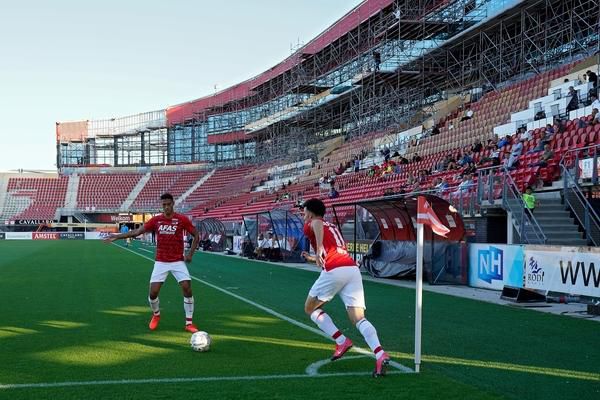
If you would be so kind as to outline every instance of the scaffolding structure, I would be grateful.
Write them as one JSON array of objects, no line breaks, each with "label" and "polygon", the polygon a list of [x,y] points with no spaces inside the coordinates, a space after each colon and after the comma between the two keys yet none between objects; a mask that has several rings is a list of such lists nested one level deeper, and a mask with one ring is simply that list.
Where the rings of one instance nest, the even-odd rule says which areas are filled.
[{"label": "scaffolding structure", "polygon": [[[208,98],[199,99],[203,106],[177,118],[170,118],[170,109],[166,110],[165,125],[159,129],[165,140],[161,148],[166,151],[166,163],[210,163],[216,166],[247,163],[262,163],[278,160],[291,162],[316,156],[325,140],[338,136],[349,138],[374,132],[399,131],[421,124],[433,115],[440,100],[447,99],[450,93],[499,90],[505,82],[552,68],[563,62],[600,51],[600,10],[596,0],[366,0],[331,27],[280,64],[281,72],[262,79],[264,74]],[[348,30],[336,36],[330,35],[344,27]],[[345,23],[351,19],[359,22],[352,25]]]}]

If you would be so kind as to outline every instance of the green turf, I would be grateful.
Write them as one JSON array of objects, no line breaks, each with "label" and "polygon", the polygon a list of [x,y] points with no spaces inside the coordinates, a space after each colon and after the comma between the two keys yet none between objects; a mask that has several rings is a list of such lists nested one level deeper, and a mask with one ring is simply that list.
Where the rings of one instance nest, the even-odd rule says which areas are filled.
[{"label": "green turf", "polygon": [[[195,280],[196,322],[213,337],[213,347],[209,353],[194,353],[188,346],[189,335],[183,331],[182,299],[175,281],[170,277],[160,295],[163,319],[157,332],[148,332],[147,283],[153,262],[118,247],[98,242],[47,242],[1,241],[0,252],[0,385],[49,382],[214,377],[231,377],[303,374],[307,365],[330,356],[333,346],[327,339],[282,320]],[[103,385],[77,387],[0,389],[0,398],[145,398],[177,398],[191,392],[204,398],[362,398],[380,393],[387,398],[527,398],[600,399],[600,325],[592,322],[500,306],[424,292],[423,374],[391,375],[378,381],[366,376],[306,378],[238,381]],[[302,309],[305,296],[317,273],[208,254],[197,254],[190,268],[191,275],[312,326]],[[384,345],[397,361],[412,367],[414,294],[412,290],[365,282],[368,312]],[[369,357],[340,361],[320,368],[319,373],[370,372],[373,362]],[[326,308],[341,328],[361,347],[367,347],[345,317],[342,304],[337,300]],[[153,256],[137,247],[136,251],[147,257]]]}]

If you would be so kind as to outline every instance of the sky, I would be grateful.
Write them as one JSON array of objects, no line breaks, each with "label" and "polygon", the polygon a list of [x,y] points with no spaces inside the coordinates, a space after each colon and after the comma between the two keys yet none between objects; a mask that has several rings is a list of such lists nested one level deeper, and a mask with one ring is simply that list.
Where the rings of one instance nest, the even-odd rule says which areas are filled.
[{"label": "sky", "polygon": [[56,170],[55,122],[120,117],[164,108],[211,94],[238,83],[269,69],[291,54],[291,46],[308,42],[362,1],[356,0],[232,0],[225,1],[195,0],[114,0],[92,1],[70,0],[23,0],[6,2],[0,5],[0,171],[20,169],[31,170]]}]

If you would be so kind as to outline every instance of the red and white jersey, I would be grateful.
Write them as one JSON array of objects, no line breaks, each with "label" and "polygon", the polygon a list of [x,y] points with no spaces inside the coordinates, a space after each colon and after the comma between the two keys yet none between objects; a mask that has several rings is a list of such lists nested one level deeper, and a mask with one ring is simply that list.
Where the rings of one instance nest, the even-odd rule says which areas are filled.
[{"label": "red and white jersey", "polygon": [[[346,246],[345,242],[339,230],[335,225],[325,221],[323,221],[323,232],[324,268],[327,272],[339,267],[358,266],[348,252]],[[312,247],[316,250],[316,238],[310,222],[304,224],[304,234],[309,240]]]},{"label": "red and white jersey", "polygon": [[165,262],[175,262],[184,260],[183,251],[184,253],[184,231],[193,234],[197,231],[189,219],[185,216],[174,212],[171,218],[167,218],[163,214],[155,216],[145,223],[144,228],[147,232],[155,232],[157,244],[156,261]]}]

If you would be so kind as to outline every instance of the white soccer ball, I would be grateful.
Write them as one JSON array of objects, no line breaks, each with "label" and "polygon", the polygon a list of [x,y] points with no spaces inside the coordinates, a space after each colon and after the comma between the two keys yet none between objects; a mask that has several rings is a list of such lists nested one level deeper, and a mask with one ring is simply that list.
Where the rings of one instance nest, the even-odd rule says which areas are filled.
[{"label": "white soccer ball", "polygon": [[211,342],[211,338],[207,332],[201,331],[193,333],[190,339],[190,343],[191,347],[194,351],[203,352],[207,352],[210,348]]}]

